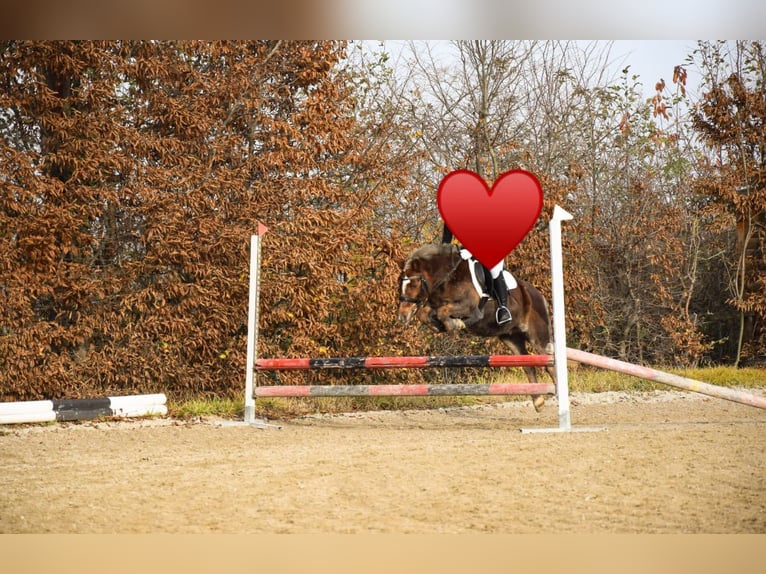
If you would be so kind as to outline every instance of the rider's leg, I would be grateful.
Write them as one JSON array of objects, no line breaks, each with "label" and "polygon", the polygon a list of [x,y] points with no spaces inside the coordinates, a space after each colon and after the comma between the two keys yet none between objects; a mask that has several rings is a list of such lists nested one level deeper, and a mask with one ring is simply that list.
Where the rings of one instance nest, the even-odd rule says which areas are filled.
[{"label": "rider's leg", "polygon": [[508,289],[504,279],[503,271],[504,267],[504,261],[501,261],[490,270],[493,281],[493,288],[497,303],[496,320],[497,324],[504,324],[512,320],[511,314],[507,306],[507,301]]}]

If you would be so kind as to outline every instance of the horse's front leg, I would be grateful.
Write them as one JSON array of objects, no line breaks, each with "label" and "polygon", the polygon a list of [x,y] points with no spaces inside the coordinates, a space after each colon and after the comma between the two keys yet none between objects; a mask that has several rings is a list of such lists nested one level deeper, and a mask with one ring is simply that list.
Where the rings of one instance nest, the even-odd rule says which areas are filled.
[{"label": "horse's front leg", "polygon": [[415,315],[417,319],[437,332],[444,332],[447,330],[444,324],[437,317],[434,309],[427,305],[420,308]]},{"label": "horse's front leg", "polygon": [[450,303],[439,306],[434,313],[436,319],[442,323],[447,331],[463,329],[477,322],[483,318],[483,314],[476,306],[463,303]]},{"label": "horse's front leg", "polygon": [[439,306],[434,312],[434,318],[444,326],[445,331],[453,331],[463,329],[466,327],[465,322],[459,317],[455,317],[454,306],[450,304]]},{"label": "horse's front leg", "polygon": [[477,307],[479,306],[473,306],[465,310],[467,314],[463,317],[463,321],[466,326],[469,327],[481,321],[484,317],[484,312]]}]

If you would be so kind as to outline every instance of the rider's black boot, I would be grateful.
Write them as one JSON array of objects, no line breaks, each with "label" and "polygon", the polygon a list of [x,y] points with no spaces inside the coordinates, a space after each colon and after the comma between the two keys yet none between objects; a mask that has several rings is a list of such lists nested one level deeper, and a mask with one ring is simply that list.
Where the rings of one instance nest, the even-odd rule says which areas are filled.
[{"label": "rider's black boot", "polygon": [[503,272],[498,277],[493,280],[493,286],[497,303],[496,320],[497,324],[501,325],[512,320],[511,314],[507,306],[507,302],[508,290],[504,279]]}]

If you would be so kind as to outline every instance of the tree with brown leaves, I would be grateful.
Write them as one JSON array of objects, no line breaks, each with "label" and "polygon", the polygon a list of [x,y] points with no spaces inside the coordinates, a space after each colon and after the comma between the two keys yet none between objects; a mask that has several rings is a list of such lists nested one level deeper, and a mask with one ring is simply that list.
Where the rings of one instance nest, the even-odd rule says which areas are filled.
[{"label": "tree with brown leaves", "polygon": [[741,359],[766,355],[766,130],[766,47],[762,42],[738,41],[736,42],[700,42],[697,52],[704,70],[706,89],[694,118],[694,126],[712,153],[703,163],[704,175],[696,181],[695,188],[698,194],[707,200],[706,210],[710,217],[719,219],[719,224],[733,239],[728,263],[729,281],[721,280],[729,290],[720,294],[738,311],[737,323],[730,336],[736,343],[733,362],[738,365]]},{"label": "tree with brown leaves", "polygon": [[384,147],[373,154],[360,153],[369,126],[361,122],[349,72],[339,65],[347,54],[343,42],[6,42],[0,52],[0,365],[3,400],[89,396],[162,390],[176,397],[241,392],[244,370],[249,236],[261,220],[272,229],[264,241],[261,337],[263,353],[275,356],[360,353],[389,342],[389,327],[399,254],[390,226],[372,216],[396,190],[387,184],[404,165],[390,163]]}]

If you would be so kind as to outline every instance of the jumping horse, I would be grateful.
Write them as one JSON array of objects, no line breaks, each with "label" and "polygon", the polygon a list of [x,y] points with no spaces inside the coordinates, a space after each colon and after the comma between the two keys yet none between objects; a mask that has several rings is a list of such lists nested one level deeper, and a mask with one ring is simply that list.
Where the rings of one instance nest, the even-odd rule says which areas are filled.
[{"label": "jumping horse", "polygon": [[[475,261],[463,259],[458,247],[453,244],[429,244],[415,250],[404,263],[399,281],[399,299],[398,318],[406,324],[415,317],[440,332],[465,329],[472,334],[484,338],[497,337],[512,350],[513,354],[522,355],[528,354],[527,343],[537,354],[553,354],[550,319],[547,303],[541,292],[525,280],[517,279],[515,288],[508,290],[508,306],[513,320],[499,326],[495,319],[496,303],[494,299],[483,298],[477,289],[470,267]],[[538,383],[534,367],[523,367],[530,383]],[[545,396],[532,396],[533,405],[538,412],[544,404]],[[555,371],[550,367],[545,367],[552,380],[556,383]],[[476,274],[480,282],[482,274]]]}]

